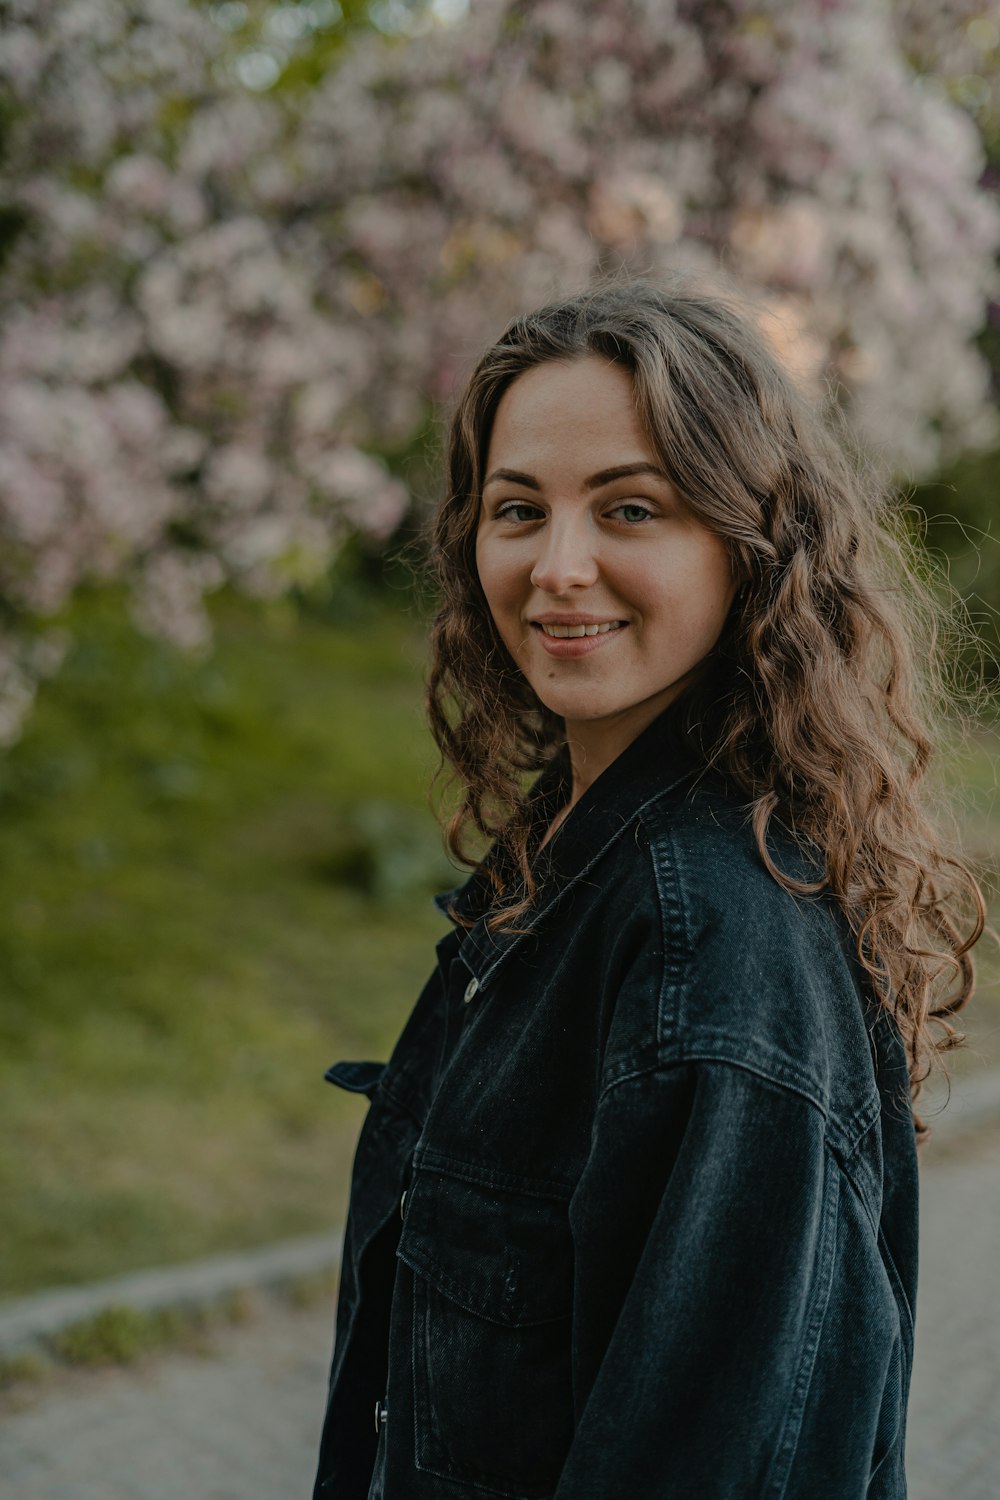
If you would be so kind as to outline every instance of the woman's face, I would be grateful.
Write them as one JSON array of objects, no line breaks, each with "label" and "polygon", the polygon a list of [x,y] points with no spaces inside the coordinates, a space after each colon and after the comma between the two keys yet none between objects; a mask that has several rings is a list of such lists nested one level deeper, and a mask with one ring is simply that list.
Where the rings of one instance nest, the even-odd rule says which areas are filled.
[{"label": "woman's face", "polygon": [[635,410],[631,377],[625,369],[593,355],[566,362],[548,362],[524,372],[509,386],[498,405],[490,442],[476,544],[478,574],[500,637],[541,701],[593,746],[605,729],[622,749],[692,680],[720,635],[736,590],[726,543],[693,517],[662,469]]}]

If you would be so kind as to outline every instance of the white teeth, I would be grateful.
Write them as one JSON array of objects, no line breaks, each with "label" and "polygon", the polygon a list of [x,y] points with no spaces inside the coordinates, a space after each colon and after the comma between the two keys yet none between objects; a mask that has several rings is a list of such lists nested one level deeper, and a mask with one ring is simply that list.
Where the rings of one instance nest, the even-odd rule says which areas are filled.
[{"label": "white teeth", "polygon": [[611,621],[599,624],[568,626],[543,623],[542,628],[545,634],[551,637],[560,639],[577,638],[607,633],[621,627],[624,622],[620,621]]}]

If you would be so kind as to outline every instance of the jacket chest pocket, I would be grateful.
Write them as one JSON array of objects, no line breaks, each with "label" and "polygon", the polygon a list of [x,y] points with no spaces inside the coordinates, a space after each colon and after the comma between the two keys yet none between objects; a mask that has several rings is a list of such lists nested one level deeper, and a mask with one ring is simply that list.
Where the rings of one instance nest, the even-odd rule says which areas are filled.
[{"label": "jacket chest pocket", "polygon": [[565,1201],[511,1191],[419,1167],[408,1195],[403,1229],[397,1252],[413,1273],[413,1369],[415,1460],[418,1468],[493,1495],[539,1500],[553,1491],[573,1432],[570,1348],[572,1249]]}]

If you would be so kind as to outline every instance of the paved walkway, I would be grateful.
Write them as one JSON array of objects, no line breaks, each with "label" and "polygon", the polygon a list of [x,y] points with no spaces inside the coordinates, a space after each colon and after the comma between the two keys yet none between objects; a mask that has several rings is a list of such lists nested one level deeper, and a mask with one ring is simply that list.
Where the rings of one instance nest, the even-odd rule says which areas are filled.
[{"label": "paved walkway", "polygon": [[[255,1323],[214,1335],[211,1355],[162,1357],[141,1369],[66,1375],[0,1416],[0,1497],[4,1500],[305,1500],[310,1491],[332,1332],[332,1307],[322,1303],[305,1310],[267,1309]],[[923,1168],[922,1261],[915,1371],[909,1417],[910,1500],[997,1500],[1000,1495],[1000,1126],[975,1136],[930,1146]]]},{"label": "paved walkway", "polygon": [[936,1155],[931,1141],[922,1175],[921,1269],[917,1305],[915,1362],[908,1421],[908,1468],[911,1500],[1000,1500],[1000,1125],[978,1135],[973,1144],[959,1139],[941,1145]]},{"label": "paved walkway", "polygon": [[320,1304],[297,1312],[273,1306],[249,1326],[224,1329],[212,1337],[212,1354],[164,1356],[140,1368],[64,1375],[21,1410],[0,1414],[0,1495],[3,1500],[306,1500],[311,1491],[332,1338],[332,1308]]}]

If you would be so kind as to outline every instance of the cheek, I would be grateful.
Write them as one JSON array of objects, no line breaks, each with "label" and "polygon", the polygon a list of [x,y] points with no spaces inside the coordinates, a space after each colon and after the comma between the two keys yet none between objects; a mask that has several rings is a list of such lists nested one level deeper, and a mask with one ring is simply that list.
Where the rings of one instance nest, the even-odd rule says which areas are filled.
[{"label": "cheek", "polygon": [[641,611],[658,620],[677,642],[699,650],[709,650],[721,632],[737,589],[728,552],[715,538],[697,537],[673,546],[659,558],[659,564],[633,570],[631,581],[632,598]]},{"label": "cheek", "polygon": [[704,545],[696,568],[692,569],[690,593],[699,625],[699,634],[707,650],[713,645],[721,633],[736,593],[736,586],[731,559],[725,546],[712,537],[711,545]]},{"label": "cheek", "polygon": [[481,535],[477,534],[475,549],[475,566],[480,585],[492,612],[495,587],[491,554],[491,549],[483,543]]},{"label": "cheek", "polygon": [[715,536],[702,537],[696,566],[707,601],[711,601],[719,612],[724,615],[736,591],[732,561],[727,547]]},{"label": "cheek", "polygon": [[479,580],[491,612],[498,621],[515,605],[520,572],[509,548],[502,552],[488,540],[479,536],[476,543],[476,566]]}]

